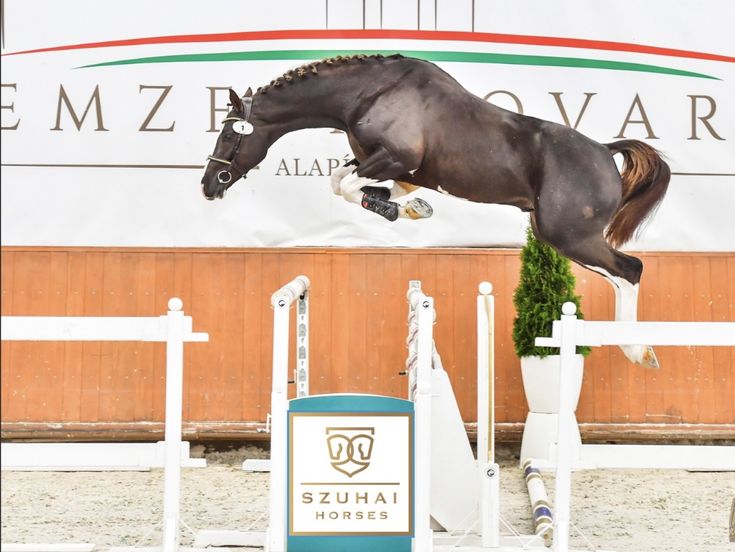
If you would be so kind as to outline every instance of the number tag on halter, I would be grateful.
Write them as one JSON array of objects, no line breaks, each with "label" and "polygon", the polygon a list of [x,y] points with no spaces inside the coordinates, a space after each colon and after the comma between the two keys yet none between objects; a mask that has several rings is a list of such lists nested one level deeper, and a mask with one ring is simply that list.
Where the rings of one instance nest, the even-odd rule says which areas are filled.
[{"label": "number tag on halter", "polygon": [[235,121],[232,126],[233,130],[237,133],[241,135],[249,135],[253,133],[254,129],[253,125],[246,121]]}]

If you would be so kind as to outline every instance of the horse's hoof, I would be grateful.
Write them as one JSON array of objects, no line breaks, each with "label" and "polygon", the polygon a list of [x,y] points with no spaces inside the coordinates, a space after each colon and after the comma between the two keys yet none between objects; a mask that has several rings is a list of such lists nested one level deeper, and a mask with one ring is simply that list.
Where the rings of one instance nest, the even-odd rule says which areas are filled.
[{"label": "horse's hoof", "polygon": [[659,364],[657,358],[653,349],[651,346],[646,346],[644,349],[642,358],[640,363],[643,367],[651,369],[659,369]]},{"label": "horse's hoof", "polygon": [[406,217],[414,220],[419,219],[430,218],[433,214],[433,208],[425,201],[419,198],[415,198],[406,203],[403,209]]}]

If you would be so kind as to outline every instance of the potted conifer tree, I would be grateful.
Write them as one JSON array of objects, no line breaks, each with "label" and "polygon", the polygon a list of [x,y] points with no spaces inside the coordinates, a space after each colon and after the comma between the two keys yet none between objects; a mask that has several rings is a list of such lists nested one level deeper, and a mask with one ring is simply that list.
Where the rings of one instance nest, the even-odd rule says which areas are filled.
[{"label": "potted conifer tree", "polygon": [[[529,226],[527,233],[527,241],[521,252],[521,265],[520,280],[514,294],[514,303],[516,311],[513,328],[513,339],[516,352],[521,361],[522,377],[529,410],[524,429],[521,451],[521,462],[529,458],[550,460],[550,446],[556,442],[559,397],[558,390],[560,362],[558,349],[539,347],[535,346],[535,337],[551,336],[553,321],[560,319],[562,306],[565,302],[572,301],[577,307],[577,317],[582,318],[578,297],[575,293],[575,278],[571,271],[570,261],[550,246],[536,238]],[[591,350],[587,347],[577,347],[577,359],[573,374],[576,394],[575,409],[581,388],[583,372],[583,359]],[[575,420],[575,432],[579,441],[579,430]]]}]

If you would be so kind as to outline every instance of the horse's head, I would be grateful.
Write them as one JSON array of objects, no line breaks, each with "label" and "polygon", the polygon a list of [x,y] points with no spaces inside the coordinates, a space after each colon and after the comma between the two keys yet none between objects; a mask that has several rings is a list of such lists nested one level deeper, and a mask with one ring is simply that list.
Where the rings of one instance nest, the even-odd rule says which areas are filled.
[{"label": "horse's head", "polygon": [[248,171],[258,164],[266,156],[268,145],[264,129],[259,129],[252,121],[252,109],[253,97],[252,90],[248,89],[241,99],[231,88],[229,91],[231,110],[223,121],[223,127],[217,141],[215,149],[212,155],[208,157],[208,161],[202,181],[202,192],[208,200],[223,197],[225,192],[240,177],[245,178]]}]

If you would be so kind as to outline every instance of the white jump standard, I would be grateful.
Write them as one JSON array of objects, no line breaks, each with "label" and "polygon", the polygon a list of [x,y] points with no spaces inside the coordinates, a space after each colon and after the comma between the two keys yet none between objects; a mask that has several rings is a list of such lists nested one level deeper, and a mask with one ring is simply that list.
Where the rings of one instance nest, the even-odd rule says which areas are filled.
[{"label": "white jump standard", "polygon": [[548,456],[556,459],[555,497],[554,504],[554,551],[567,552],[569,536],[571,491],[571,474],[573,470],[601,468],[664,468],[724,470],[735,471],[735,455],[730,446],[643,445],[576,445],[571,430],[573,424],[564,422],[563,417],[569,420],[575,415],[569,373],[573,364],[577,346],[636,345],[643,343],[662,346],[735,346],[735,322],[603,322],[577,319],[575,305],[569,301],[563,305],[561,319],[553,324],[552,337],[535,339],[538,346],[560,348],[559,407],[557,448]]},{"label": "white jump standard", "polygon": [[489,283],[483,283],[478,300],[478,460],[474,458],[451,386],[433,342],[434,300],[422,293],[419,282],[412,282],[408,292],[409,312],[407,374],[410,400],[373,395],[343,394],[287,398],[290,305],[308,296],[309,279],[301,275],[273,295],[274,335],[271,423],[270,522],[267,533],[235,531],[201,531],[194,546],[262,545],[270,552],[352,552],[371,551],[392,552],[545,550],[541,536],[499,536],[499,470],[493,456],[493,360],[492,356],[493,300]]},{"label": "white jump standard", "polygon": [[[168,303],[169,310],[166,316],[152,317],[71,317],[3,316],[1,322],[2,340],[61,341],[138,341],[166,343],[166,375],[165,440],[163,444],[139,445],[137,450],[142,459],[132,456],[129,462],[137,469],[147,460],[153,465],[164,464],[164,486],[163,541],[161,546],[151,550],[174,552],[179,549],[181,468],[188,458],[188,443],[182,442],[183,360],[184,342],[208,342],[208,333],[192,332],[192,319],[182,311],[183,303],[179,298],[171,298]],[[2,443],[4,463],[6,451],[15,453],[14,445],[40,454],[62,448],[67,459],[67,470],[72,466],[82,470],[91,463],[95,469],[119,469],[119,466],[101,465],[115,457],[116,451],[130,451],[129,445],[112,443],[100,444],[24,444]],[[69,545],[35,545],[25,545],[37,550],[71,551]],[[96,450],[98,451],[91,461],[79,457]],[[47,468],[51,461],[37,459],[35,463]],[[201,458],[194,465],[203,467],[207,463]],[[1,548],[11,550],[14,545],[5,545]],[[88,548],[74,548],[82,551]],[[85,543],[82,547],[92,546]]]}]

